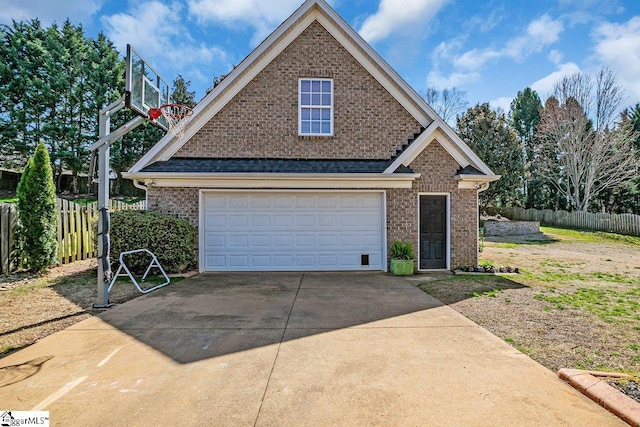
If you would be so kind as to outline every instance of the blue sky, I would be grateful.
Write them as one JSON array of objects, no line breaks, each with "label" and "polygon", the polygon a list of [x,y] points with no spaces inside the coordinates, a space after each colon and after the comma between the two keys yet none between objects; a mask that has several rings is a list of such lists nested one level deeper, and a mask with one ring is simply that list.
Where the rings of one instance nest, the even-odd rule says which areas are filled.
[{"label": "blue sky", "polygon": [[[614,70],[627,91],[626,106],[640,102],[640,0],[490,0],[486,1],[450,0],[329,0],[330,4],[419,92],[428,87],[440,89],[454,87],[467,92],[469,105],[486,102],[506,110],[517,92],[528,86],[533,87],[544,100],[561,75],[579,72],[593,73],[604,65]],[[75,24],[82,24],[88,37],[103,31],[123,54],[127,43],[131,44],[169,80],[181,73],[190,82],[198,100],[203,96],[213,76],[228,72],[299,6],[304,0],[178,0],[174,1],[72,0],[0,0],[0,23],[38,18],[46,25],[63,22],[67,17]]]}]

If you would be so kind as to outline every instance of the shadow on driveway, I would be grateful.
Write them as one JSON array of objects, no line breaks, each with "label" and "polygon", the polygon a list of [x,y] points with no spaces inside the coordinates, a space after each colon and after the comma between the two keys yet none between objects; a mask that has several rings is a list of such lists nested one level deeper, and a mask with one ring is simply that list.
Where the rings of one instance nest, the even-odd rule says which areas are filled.
[{"label": "shadow on driveway", "polygon": [[351,327],[382,327],[400,322],[403,315],[438,307],[442,304],[400,278],[382,273],[218,273],[202,274],[167,287],[112,309],[99,317],[107,323],[180,363],[187,363],[282,342],[287,330],[298,338],[322,332]]}]

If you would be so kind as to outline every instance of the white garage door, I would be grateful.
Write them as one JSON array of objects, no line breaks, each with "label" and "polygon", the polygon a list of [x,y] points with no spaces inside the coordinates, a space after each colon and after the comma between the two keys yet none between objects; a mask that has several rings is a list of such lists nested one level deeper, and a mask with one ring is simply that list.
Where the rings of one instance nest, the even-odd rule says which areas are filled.
[{"label": "white garage door", "polygon": [[203,228],[202,226],[204,248],[202,262],[206,271],[283,271],[346,270],[383,270],[383,206],[381,193],[245,192],[220,192],[216,193],[204,193]]}]

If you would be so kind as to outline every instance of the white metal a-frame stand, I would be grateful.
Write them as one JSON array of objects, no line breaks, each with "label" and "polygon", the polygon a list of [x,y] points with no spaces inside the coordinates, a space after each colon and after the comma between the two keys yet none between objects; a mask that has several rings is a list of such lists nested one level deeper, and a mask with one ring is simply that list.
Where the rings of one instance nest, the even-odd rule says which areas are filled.
[{"label": "white metal a-frame stand", "polygon": [[99,211],[98,224],[98,265],[97,284],[98,296],[94,308],[105,308],[113,305],[109,300],[109,287],[112,276],[109,257],[110,248],[109,237],[110,220],[109,207],[109,201],[110,181],[109,177],[110,167],[110,146],[121,137],[145,122],[146,118],[138,116],[111,133],[110,128],[110,116],[125,107],[125,98],[123,97],[100,111],[99,120],[99,139],[91,146],[90,179],[93,175],[93,168],[97,149],[98,171],[98,177],[96,181],[98,186],[98,207]]}]

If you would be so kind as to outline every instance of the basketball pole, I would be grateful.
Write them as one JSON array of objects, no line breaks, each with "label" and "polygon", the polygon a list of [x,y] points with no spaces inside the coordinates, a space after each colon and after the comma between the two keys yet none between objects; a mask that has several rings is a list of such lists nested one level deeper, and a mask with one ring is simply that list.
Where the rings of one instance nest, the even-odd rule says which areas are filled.
[{"label": "basketball pole", "polygon": [[97,281],[97,300],[93,308],[106,308],[113,305],[109,300],[108,290],[112,277],[109,255],[110,249],[109,234],[110,224],[109,203],[110,181],[110,147],[121,137],[145,122],[146,118],[138,116],[111,133],[110,126],[110,116],[125,107],[125,99],[123,97],[100,111],[99,118],[99,139],[91,147],[92,159],[97,149],[98,159],[98,178],[93,181],[97,183],[98,191],[98,258]]}]

